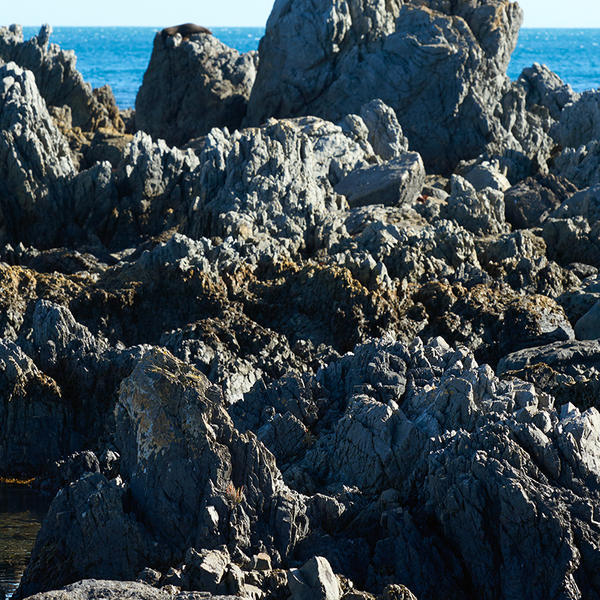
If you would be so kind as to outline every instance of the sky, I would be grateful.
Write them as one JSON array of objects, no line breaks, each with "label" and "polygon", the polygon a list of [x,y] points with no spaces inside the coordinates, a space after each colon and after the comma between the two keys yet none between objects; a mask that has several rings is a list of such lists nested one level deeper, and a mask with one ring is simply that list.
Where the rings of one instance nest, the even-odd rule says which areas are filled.
[{"label": "sky", "polygon": [[[1,13],[2,24],[19,23],[25,25],[39,25],[46,22],[55,26],[80,25],[95,25],[99,26],[116,25],[163,26],[186,22],[194,22],[208,26],[264,26],[274,0],[149,0],[135,2],[119,0],[103,0],[99,2],[90,2],[83,0],[27,0],[23,1],[1,0],[3,5]],[[600,27],[600,0],[519,0],[525,12],[525,27]]]}]

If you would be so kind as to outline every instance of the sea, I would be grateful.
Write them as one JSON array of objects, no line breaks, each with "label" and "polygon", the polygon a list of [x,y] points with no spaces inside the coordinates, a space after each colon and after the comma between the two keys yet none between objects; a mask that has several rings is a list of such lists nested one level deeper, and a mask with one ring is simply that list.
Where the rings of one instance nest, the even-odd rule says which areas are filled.
[{"label": "sea", "polygon": [[[154,37],[160,28],[144,27],[55,27],[51,40],[65,49],[74,49],[78,59],[78,67],[86,80],[95,88],[107,84],[112,87],[119,106],[123,109],[134,107],[135,98],[150,58]],[[536,62],[545,64],[577,91],[600,88],[600,29],[522,29],[508,72],[511,78],[516,79],[524,68]],[[217,27],[212,29],[215,35],[226,44],[243,52],[258,49],[259,42],[264,32],[264,28],[235,28]],[[26,39],[37,34],[39,27],[24,27]]]}]

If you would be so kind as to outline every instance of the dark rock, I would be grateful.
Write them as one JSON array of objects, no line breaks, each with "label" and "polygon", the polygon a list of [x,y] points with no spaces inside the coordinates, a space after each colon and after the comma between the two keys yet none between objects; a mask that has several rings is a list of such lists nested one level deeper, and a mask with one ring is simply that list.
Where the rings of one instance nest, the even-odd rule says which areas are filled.
[{"label": "dark rock", "polygon": [[381,595],[376,600],[417,600],[415,596],[405,586],[392,584],[385,587]]},{"label": "dark rock", "polygon": [[193,139],[206,134],[214,127],[226,127],[232,131],[239,128],[246,113],[247,104],[255,77],[258,58],[256,52],[242,54],[228,47],[213,36],[197,34],[182,40],[181,36],[169,37],[156,34],[151,60],[136,99],[135,123],[138,129],[147,132],[155,139],[162,138],[170,145],[180,146]]},{"label": "dark rock", "polygon": [[439,335],[468,346],[484,360],[493,364],[503,356],[518,349],[559,341],[575,339],[573,329],[563,309],[551,299],[540,295],[521,296],[505,288],[476,285],[469,289],[458,285],[450,287],[440,283],[432,283],[424,286],[415,294],[414,299],[424,305],[428,313],[428,324],[424,331],[430,335]]},{"label": "dark rock", "polygon": [[33,74],[20,68],[14,62],[0,67],[0,126],[4,133],[0,140],[0,237],[6,242],[19,236],[21,241],[33,241],[42,236],[49,220],[56,220],[57,225],[65,221],[60,209],[60,182],[75,175],[75,170],[66,141],[53,122],[48,112],[44,101],[38,92]]},{"label": "dark rock", "polygon": [[529,178],[506,190],[504,194],[504,199],[506,214],[506,220],[515,228],[522,229],[539,226],[545,219],[565,201],[579,190],[567,179],[552,175]]},{"label": "dark rock", "polygon": [[253,569],[260,571],[271,571],[271,559],[268,554],[263,552],[256,555],[253,560]]},{"label": "dark rock", "polygon": [[600,388],[600,348],[596,339],[587,341],[565,342],[524,350],[505,356],[498,364],[498,374],[504,377],[517,377],[531,382],[556,398],[557,402],[562,404],[573,403],[583,410],[598,405],[597,399]]},{"label": "dark rock", "polygon": [[578,148],[600,137],[600,94],[596,91],[586,91],[564,108],[560,115],[560,119],[552,131],[553,136],[562,148]]},{"label": "dark rock", "polygon": [[43,374],[16,344],[2,339],[0,343],[0,421],[3,425],[0,440],[0,473],[8,476],[25,475],[35,475],[63,456],[68,449],[67,410],[59,386],[49,377]]},{"label": "dark rock", "polygon": [[402,157],[381,165],[359,168],[350,173],[337,184],[335,191],[345,196],[350,207],[364,206],[371,204],[381,204],[389,206],[398,206],[406,202],[413,202],[420,193],[425,181],[425,172],[422,161],[419,155],[415,153],[406,153]]},{"label": "dark rock", "polygon": [[115,170],[123,159],[127,147],[133,138],[129,135],[117,134],[109,130],[99,129],[95,134],[89,147],[86,151],[84,157],[86,165],[90,167],[99,162],[108,161]]},{"label": "dark rock", "polygon": [[240,600],[233,596],[213,596],[192,592],[180,593],[166,589],[157,589],[146,584],[138,582],[128,581],[84,580],[68,586],[61,590],[42,593],[31,596],[36,600],[96,600],[100,598],[108,600]]},{"label": "dark rock", "polygon": [[157,587],[162,577],[160,572],[150,568],[145,568],[138,574],[137,581],[154,587]]},{"label": "dark rock", "polygon": [[549,249],[549,256],[562,264],[568,264],[574,262],[581,262],[592,265],[600,265],[600,245],[597,240],[598,220],[600,213],[600,186],[595,186],[575,194],[562,203],[560,207],[551,214],[544,224],[543,236]]},{"label": "dark rock", "polygon": [[108,482],[100,473],[84,475],[80,480],[61,490],[53,500],[32,553],[32,557],[21,582],[17,596],[23,598],[43,590],[57,588],[86,577],[94,571],[99,578],[133,580],[142,567],[147,546],[147,536],[143,527],[128,509],[127,491],[124,485],[116,481]]},{"label": "dark rock", "polygon": [[[155,351],[140,363],[122,386],[117,413],[116,441],[121,455],[121,472],[130,482],[132,497],[145,520],[166,546],[179,551],[188,547],[213,548],[223,543],[238,544],[241,549],[250,548],[260,540],[262,527],[257,527],[252,533],[243,526],[244,522],[274,523],[275,529],[270,531],[280,552],[286,552],[304,534],[301,499],[284,490],[272,455],[251,435],[242,435],[237,432],[224,409],[221,393],[197,371],[187,368],[167,353]],[[280,520],[288,518],[291,526],[289,530]]]},{"label": "dark rock", "polygon": [[600,143],[596,140],[592,140],[588,144],[573,148],[565,148],[559,156],[557,156],[554,162],[554,170],[561,175],[571,180],[580,188],[599,185],[600,181]]},{"label": "dark rock", "polygon": [[595,303],[589,311],[582,316],[575,324],[575,334],[577,339],[582,340],[587,340],[600,339],[600,303]]},{"label": "dark rock", "polygon": [[66,458],[58,461],[49,468],[42,481],[36,481],[36,486],[53,498],[62,487],[78,480],[87,473],[100,473],[100,464],[95,454],[91,451],[75,452]]}]

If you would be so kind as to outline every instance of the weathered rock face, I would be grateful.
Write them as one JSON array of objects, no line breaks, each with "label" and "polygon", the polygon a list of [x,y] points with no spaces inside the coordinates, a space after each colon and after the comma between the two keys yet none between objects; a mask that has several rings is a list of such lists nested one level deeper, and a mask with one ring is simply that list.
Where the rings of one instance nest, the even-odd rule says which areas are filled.
[{"label": "weathered rock face", "polygon": [[349,206],[354,207],[375,204],[397,206],[407,202],[413,202],[420,194],[425,181],[425,172],[421,158],[417,153],[407,153],[400,158],[380,165],[366,167],[354,170],[340,181],[334,190],[339,193],[346,196]]},{"label": "weathered rock face", "polygon": [[68,447],[67,412],[60,389],[54,381],[39,370],[27,355],[16,344],[2,340],[0,344],[0,364],[2,371],[0,382],[0,421],[3,425],[3,431],[0,443],[0,474],[13,475],[23,473],[38,473],[52,462],[64,456]]},{"label": "weathered rock face", "polygon": [[22,28],[18,26],[4,27],[0,28],[0,59],[7,63],[12,61],[33,73],[41,95],[49,106],[61,107],[66,105],[70,108],[74,126],[87,130],[91,130],[101,127],[110,127],[124,132],[124,126],[117,111],[113,95],[109,88],[93,93],[90,85],[85,83],[81,75],[76,68],[76,58],[74,52],[61,50],[56,44],[48,45],[52,30],[50,26],[44,25],[37,36],[27,41],[23,40]]},{"label": "weathered rock face", "polygon": [[46,526],[37,538],[33,553],[35,558],[28,566],[19,591],[21,598],[43,591],[58,588],[78,580],[87,578],[87,573],[96,572],[98,578],[133,579],[144,563],[144,549],[148,546],[147,537],[143,527],[136,519],[133,513],[127,511],[126,487],[114,480],[110,482],[100,473],[85,475],[75,483],[61,490],[54,499],[45,520]]},{"label": "weathered rock face", "polygon": [[524,69],[519,78],[519,84],[526,89],[527,97],[527,102],[528,108],[532,108],[536,105],[546,107],[550,112],[552,118],[558,121],[561,117],[563,109],[568,105],[578,100],[580,95],[574,92],[570,85],[566,84],[554,73],[545,65],[535,63],[530,67]]},{"label": "weathered rock face", "polygon": [[61,590],[37,594],[31,597],[37,600],[91,600],[100,597],[110,600],[171,600],[179,596],[195,600],[204,600],[206,596],[199,594],[173,594],[142,583],[99,580],[85,580],[68,586]]},{"label": "weathered rock face", "polygon": [[554,168],[557,173],[569,179],[580,188],[597,185],[600,183],[600,142],[593,140],[582,146],[575,148],[568,148],[564,149],[554,162]]},{"label": "weathered rock face", "polygon": [[573,195],[552,213],[544,225],[543,236],[551,253],[563,262],[580,262],[592,265],[600,265],[600,245],[598,241],[598,217],[600,213],[600,186],[597,185]]},{"label": "weathered rock face", "polygon": [[[248,110],[247,122],[258,125],[269,117],[285,117],[312,114],[336,121],[347,113],[358,112],[361,105],[377,96],[394,109],[412,148],[420,153],[428,167],[438,171],[449,171],[461,159],[477,157],[498,134],[491,114],[499,100],[506,80],[504,73],[515,45],[522,16],[517,4],[503,2],[475,3],[412,2],[334,2],[323,0],[315,4],[283,0],[276,2],[260,47],[260,63]],[[315,19],[306,19],[306,13],[318,15]]]},{"label": "weathered rock face", "polygon": [[506,219],[515,229],[524,229],[539,226],[555,210],[566,200],[575,194],[579,190],[567,179],[552,175],[529,178],[507,190],[504,196]]},{"label": "weathered rock face", "polygon": [[51,119],[44,101],[38,92],[33,74],[20,68],[14,62],[0,67],[0,127],[0,198],[1,220],[0,231],[5,241],[20,233],[26,241],[32,241],[39,237],[42,221],[54,220],[59,222],[63,221],[60,185],[65,183],[66,179],[75,175],[75,171],[66,141]]},{"label": "weathered rock face", "polygon": [[[545,68],[535,65],[512,84],[504,75],[521,12],[507,2],[326,2],[276,2],[263,47],[265,73],[280,67],[280,81],[258,78],[265,112],[331,110],[330,116],[295,116],[244,129],[213,128],[180,149],[143,132],[123,136],[113,127],[84,131],[73,125],[76,102],[53,105],[39,76],[9,62],[0,71],[0,477],[37,477],[36,488],[55,495],[18,596],[59,587],[89,576],[130,581],[86,581],[47,597],[196,599],[207,598],[362,600],[600,598],[598,579],[600,331],[600,195],[597,186],[576,191],[594,176],[594,97],[581,99]],[[147,78],[165,83],[170,63],[179,83],[172,91],[185,104],[190,72],[198,74],[204,106],[249,86],[253,58],[235,56],[209,36],[164,40],[161,35]],[[48,69],[72,63],[46,46],[48,29],[32,42],[12,44]],[[577,138],[550,164],[571,118]],[[557,172],[564,157],[573,157],[575,186]],[[114,120],[117,111],[106,89],[93,93]],[[425,163],[448,174],[426,174]],[[273,43],[291,42],[274,55]],[[19,33],[2,29],[5,42]]]},{"label": "weathered rock face", "polygon": [[[115,443],[121,456],[120,472],[129,485],[121,485],[116,481],[109,482],[100,474],[87,475],[57,495],[47,518],[48,527],[39,537],[21,587],[23,595],[49,587],[49,577],[60,586],[83,577],[131,579],[145,564],[163,564],[182,559],[188,547],[211,548],[227,543],[232,550],[256,551],[267,543],[273,552],[286,556],[305,534],[308,526],[303,497],[285,486],[271,454],[253,434],[239,434],[224,408],[221,392],[200,374],[163,351],[153,351],[146,356],[122,384],[115,417],[116,427]],[[108,540],[117,533],[123,537],[118,548],[112,547]],[[87,551],[81,544],[94,546]]]},{"label": "weathered rock face", "polygon": [[577,148],[589,142],[600,138],[600,93],[593,91],[584,92],[579,98],[573,98],[570,104],[564,108],[560,115],[560,119],[553,129],[552,133],[558,143],[564,148]]},{"label": "weathered rock face", "polygon": [[555,397],[560,404],[572,403],[582,410],[595,406],[600,384],[599,368],[600,364],[599,344],[597,340],[562,342],[512,353],[501,360],[498,365],[498,373],[503,376],[517,377],[532,382],[539,388]]},{"label": "weathered rock face", "polygon": [[[521,297],[506,287],[476,285],[467,290],[456,285],[451,287],[439,283],[425,284],[416,292],[414,299],[425,307],[429,318],[424,334],[439,335],[468,346],[484,360],[493,364],[505,354],[526,346],[538,346],[555,341],[565,341],[575,338],[572,326],[562,308],[547,297],[531,295],[526,298]],[[503,327],[497,328],[499,322],[503,323]]]},{"label": "weathered rock face", "polygon": [[[122,385],[116,416],[116,443],[122,458],[121,472],[130,482],[132,499],[146,522],[162,543],[181,553],[188,547],[211,548],[225,543],[245,551],[256,545],[268,531],[280,553],[287,553],[302,535],[306,525],[301,499],[285,489],[272,456],[254,436],[239,435],[225,410],[221,393],[201,375],[165,353],[155,352],[145,358]],[[280,530],[260,531],[267,523],[273,523]],[[249,531],[247,523],[257,523],[257,528]],[[239,489],[239,498],[232,492]]]},{"label": "weathered rock face", "polygon": [[[352,199],[355,189],[350,183],[344,187],[343,180],[351,172],[364,181],[370,177],[363,172],[356,173],[358,168],[383,162],[368,142],[369,130],[359,116],[352,118],[353,130],[346,121],[339,126],[313,117],[274,121],[259,129],[246,129],[229,135],[226,131],[214,130],[208,135],[199,157],[201,165],[197,181],[200,192],[191,204],[185,232],[193,238],[217,234],[222,237],[233,235],[248,240],[277,239],[283,253],[294,255],[301,250],[315,251],[317,232],[332,213],[337,213],[346,206],[341,194],[347,193]],[[419,155],[396,149],[399,158],[379,166],[379,172],[391,172],[395,182],[387,185],[387,200],[393,197],[396,204],[404,198],[412,200],[422,184],[424,175]],[[401,144],[402,132],[391,120],[385,130],[394,147]],[[373,193],[363,198],[366,203],[382,202],[381,194]],[[336,195],[333,185],[341,185]],[[390,153],[387,145],[383,152]]]},{"label": "weathered rock face", "polygon": [[246,113],[247,104],[255,77],[258,58],[256,52],[241,54],[227,46],[210,34],[198,34],[184,40],[179,36],[164,36],[160,33],[155,36],[152,57],[136,99],[136,128],[148,133],[155,139],[162,138],[170,145],[180,146],[193,139],[205,135],[214,127],[234,130],[239,128]]},{"label": "weathered rock face", "polygon": [[[583,414],[572,407],[555,412],[550,396],[536,393],[532,384],[496,380],[488,366],[479,367],[467,351],[451,349],[439,339],[424,347],[417,343],[409,348],[393,343],[366,345],[320,373],[313,385],[305,385],[306,399],[328,397],[343,413],[330,424],[311,425],[316,438],[302,458],[291,461],[284,473],[287,483],[308,492],[326,488],[340,490],[337,500],[346,506],[346,512],[333,526],[339,537],[351,531],[354,544],[361,534],[375,541],[371,581],[402,580],[421,598],[460,597],[471,588],[501,599],[530,593],[541,598],[554,589],[573,590],[572,595],[594,593],[594,580],[585,576],[587,562],[596,560],[587,548],[596,526],[590,512],[581,513],[576,492],[595,480],[597,441],[594,423],[600,418],[595,408]],[[377,499],[370,512],[360,509],[360,526],[338,485],[355,486],[353,493]],[[533,553],[542,553],[553,547],[557,559],[550,574],[546,569],[532,570]],[[326,555],[335,569],[339,568],[338,542],[330,542]],[[252,397],[239,410],[239,418],[259,412]],[[290,391],[272,389],[267,404],[285,399]],[[576,448],[567,442],[571,435],[581,445]],[[574,532],[565,544],[564,528]],[[538,514],[546,515],[541,527]],[[524,526],[528,536],[523,543]]]},{"label": "weathered rock face", "polygon": [[581,188],[591,186],[600,183],[600,148],[598,140],[600,136],[600,94],[595,91],[589,91],[582,94],[565,107],[561,114],[560,119],[552,129],[552,135],[564,151],[555,159],[554,168],[557,173],[568,178]]}]

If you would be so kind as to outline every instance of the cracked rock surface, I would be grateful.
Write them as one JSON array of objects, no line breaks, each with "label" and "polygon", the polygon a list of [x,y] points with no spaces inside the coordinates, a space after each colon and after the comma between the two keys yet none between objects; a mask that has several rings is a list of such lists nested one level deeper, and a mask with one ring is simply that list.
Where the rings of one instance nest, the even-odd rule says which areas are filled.
[{"label": "cracked rock surface", "polygon": [[535,64],[512,83],[505,74],[522,16],[518,5],[501,1],[277,0],[257,55],[239,55],[208,34],[157,38],[135,115],[119,113],[108,90],[92,91],[76,71],[74,56],[49,43],[50,29],[25,42],[17,25],[0,31],[0,478],[35,479],[33,486],[53,499],[15,598],[62,599],[234,600],[593,599],[600,598],[600,405],[600,265],[597,91],[576,94],[546,67]]}]

